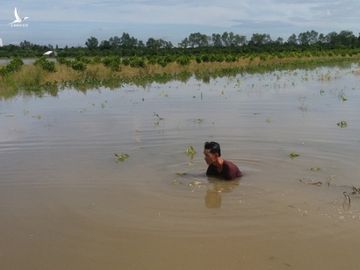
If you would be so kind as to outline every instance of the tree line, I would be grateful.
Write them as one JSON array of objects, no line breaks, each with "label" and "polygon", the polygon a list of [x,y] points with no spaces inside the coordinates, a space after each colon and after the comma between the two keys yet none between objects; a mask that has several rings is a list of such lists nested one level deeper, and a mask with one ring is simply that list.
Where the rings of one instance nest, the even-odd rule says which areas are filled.
[{"label": "tree line", "polygon": [[254,33],[249,38],[244,35],[236,34],[232,32],[214,33],[210,35],[203,34],[199,32],[191,33],[175,46],[172,42],[163,39],[149,38],[145,42],[134,37],[128,33],[124,33],[120,36],[113,36],[106,40],[99,40],[95,37],[89,37],[84,44],[84,46],[72,47],[67,46],[63,47],[48,45],[40,45],[34,44],[28,41],[24,41],[17,45],[7,45],[0,48],[0,57],[9,57],[13,56],[28,57],[32,57],[41,56],[46,50],[55,50],[61,56],[65,57],[86,56],[105,56],[109,55],[130,56],[186,54],[191,55],[195,54],[212,53],[234,53],[281,52],[313,50],[342,49],[351,49],[360,48],[360,35],[357,36],[351,31],[344,30],[339,32],[331,32],[327,34],[319,33],[314,30],[291,35],[286,39],[280,37],[273,39],[269,34],[263,33]]}]

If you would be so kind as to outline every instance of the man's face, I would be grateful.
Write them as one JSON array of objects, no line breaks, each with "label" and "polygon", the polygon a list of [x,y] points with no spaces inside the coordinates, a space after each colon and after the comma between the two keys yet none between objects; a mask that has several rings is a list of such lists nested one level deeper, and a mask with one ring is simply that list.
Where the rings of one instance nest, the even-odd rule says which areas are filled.
[{"label": "man's face", "polygon": [[208,165],[212,164],[217,160],[218,154],[216,153],[211,153],[209,149],[204,149],[204,159]]}]

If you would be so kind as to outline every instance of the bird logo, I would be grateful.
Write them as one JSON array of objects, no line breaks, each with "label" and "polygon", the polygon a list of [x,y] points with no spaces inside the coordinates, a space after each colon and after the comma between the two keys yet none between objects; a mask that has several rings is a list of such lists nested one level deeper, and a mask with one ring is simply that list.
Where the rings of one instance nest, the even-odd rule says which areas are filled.
[{"label": "bird logo", "polygon": [[14,12],[15,20],[10,23],[10,25],[20,24],[24,22],[26,20],[30,18],[28,17],[23,17],[23,18],[19,16],[17,8],[15,6]]}]

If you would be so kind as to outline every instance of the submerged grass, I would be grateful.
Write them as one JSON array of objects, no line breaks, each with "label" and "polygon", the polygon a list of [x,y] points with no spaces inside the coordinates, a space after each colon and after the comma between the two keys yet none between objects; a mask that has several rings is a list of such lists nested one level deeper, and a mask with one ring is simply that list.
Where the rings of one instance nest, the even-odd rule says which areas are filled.
[{"label": "submerged grass", "polygon": [[136,67],[122,65],[117,69],[110,68],[101,63],[88,63],[85,70],[76,70],[70,65],[56,63],[54,68],[51,72],[45,69],[40,65],[23,65],[18,71],[8,74],[0,76],[0,98],[9,98],[19,94],[28,95],[42,95],[46,93],[53,95],[57,95],[58,91],[67,88],[73,88],[80,91],[85,91],[89,89],[104,87],[112,89],[117,88],[125,84],[133,84],[139,86],[145,86],[151,82],[164,83],[174,80],[186,82],[193,76],[197,79],[208,83],[212,78],[234,76],[243,73],[262,73],[275,70],[282,70],[286,69],[291,70],[299,68],[311,69],[323,65],[346,65],[360,61],[360,55],[356,54],[351,56],[292,57],[262,59],[258,57],[253,58],[243,57],[234,62],[204,62],[198,63],[193,60],[186,65],[175,62],[170,63],[164,66],[148,63],[144,66]]}]

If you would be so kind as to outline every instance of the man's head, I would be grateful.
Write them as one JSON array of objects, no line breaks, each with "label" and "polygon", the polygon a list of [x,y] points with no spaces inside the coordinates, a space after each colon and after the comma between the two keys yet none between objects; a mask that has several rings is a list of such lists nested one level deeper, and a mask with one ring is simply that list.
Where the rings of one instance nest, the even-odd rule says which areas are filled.
[{"label": "man's head", "polygon": [[216,142],[206,142],[204,146],[204,158],[207,164],[209,165],[214,163],[221,155],[220,145]]}]

